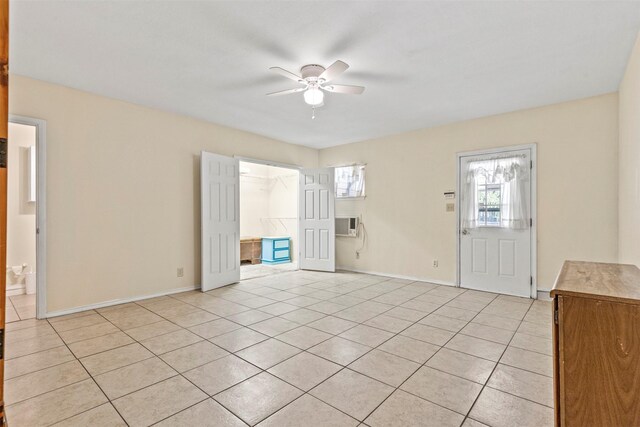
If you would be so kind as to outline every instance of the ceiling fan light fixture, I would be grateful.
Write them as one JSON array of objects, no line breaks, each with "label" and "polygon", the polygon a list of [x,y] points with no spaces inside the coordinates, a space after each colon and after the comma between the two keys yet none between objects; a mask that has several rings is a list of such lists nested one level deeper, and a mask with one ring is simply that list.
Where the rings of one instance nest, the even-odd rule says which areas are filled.
[{"label": "ceiling fan light fixture", "polygon": [[320,106],[323,102],[324,94],[319,88],[315,87],[311,87],[304,92],[304,99],[307,104],[313,106]]},{"label": "ceiling fan light fixture", "polygon": [[[303,85],[302,87],[277,91],[277,92],[268,93],[267,96],[276,96],[302,92],[306,104],[312,107],[313,110],[312,119],[315,118],[315,109],[324,106],[324,91],[332,93],[353,94],[357,95],[362,94],[365,88],[361,86],[332,84],[333,80],[338,77],[349,68],[349,65],[342,61],[338,60],[327,68],[316,64],[308,64],[301,67],[299,75],[291,72],[279,67],[271,67],[270,70]],[[331,85],[327,85],[330,81]]]}]

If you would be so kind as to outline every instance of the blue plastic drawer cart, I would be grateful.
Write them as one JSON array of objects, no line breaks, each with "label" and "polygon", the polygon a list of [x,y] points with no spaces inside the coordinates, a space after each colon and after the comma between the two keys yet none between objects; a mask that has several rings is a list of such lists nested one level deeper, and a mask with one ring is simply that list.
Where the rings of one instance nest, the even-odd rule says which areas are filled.
[{"label": "blue plastic drawer cart", "polygon": [[290,237],[262,237],[262,256],[261,261],[265,264],[278,264],[291,262],[290,251]]}]

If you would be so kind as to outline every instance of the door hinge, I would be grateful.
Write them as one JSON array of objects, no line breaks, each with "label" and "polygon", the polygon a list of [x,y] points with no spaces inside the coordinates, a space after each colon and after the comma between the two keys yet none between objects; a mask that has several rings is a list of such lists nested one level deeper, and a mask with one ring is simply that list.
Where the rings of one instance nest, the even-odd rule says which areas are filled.
[{"label": "door hinge", "polygon": [[0,329],[0,360],[3,360],[4,358],[4,340],[5,342],[4,335],[4,328],[2,329]]},{"label": "door hinge", "polygon": [[533,286],[533,278],[534,277],[530,276],[530,285]]},{"label": "door hinge", "polygon": [[533,162],[534,161],[530,160],[530,169],[533,169]]},{"label": "door hinge", "polygon": [[530,227],[534,226],[533,225],[533,220],[534,219],[530,218]]},{"label": "door hinge", "polygon": [[558,311],[556,308],[554,311],[554,322],[557,326],[558,322]]},{"label": "door hinge", "polygon": [[0,138],[0,168],[6,168],[7,166],[7,139],[5,138]]}]

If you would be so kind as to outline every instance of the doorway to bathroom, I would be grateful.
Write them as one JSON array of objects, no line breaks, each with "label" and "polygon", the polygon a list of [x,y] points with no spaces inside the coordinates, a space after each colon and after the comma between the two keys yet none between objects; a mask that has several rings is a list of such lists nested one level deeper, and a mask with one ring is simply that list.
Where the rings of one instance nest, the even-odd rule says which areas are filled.
[{"label": "doorway to bathroom", "polygon": [[240,243],[240,274],[242,280],[262,277],[298,269],[298,198],[299,170],[293,167],[245,159],[239,161]]},{"label": "doorway to bathroom", "polygon": [[9,116],[7,159],[8,163],[7,196],[7,206],[6,299],[6,322],[20,321],[37,317],[41,318],[46,317],[45,308],[44,273],[44,228],[41,224],[44,218],[44,153],[45,121],[15,116]]}]

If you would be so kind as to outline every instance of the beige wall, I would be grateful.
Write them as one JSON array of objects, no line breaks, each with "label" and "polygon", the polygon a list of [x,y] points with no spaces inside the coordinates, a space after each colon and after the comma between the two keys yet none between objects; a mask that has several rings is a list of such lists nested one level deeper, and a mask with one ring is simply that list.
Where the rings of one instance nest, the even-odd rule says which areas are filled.
[{"label": "beige wall", "polygon": [[620,262],[640,265],[640,35],[633,50],[622,82],[619,89],[619,256]]},{"label": "beige wall", "polygon": [[269,217],[273,219],[267,222],[267,236],[286,236],[291,238],[291,258],[293,262],[297,262],[298,242],[298,196],[299,174],[297,171],[289,169],[273,167],[269,169],[270,184],[269,199]]},{"label": "beige wall", "polygon": [[[8,182],[7,195],[8,199],[7,222],[7,266],[28,265],[27,271],[36,271],[35,231],[36,227],[35,216],[35,202],[28,202],[28,159],[27,148],[36,144],[36,128],[31,126],[9,123],[9,139],[11,143],[8,148],[8,161],[11,166],[8,170]],[[18,282],[13,274],[8,274],[8,285],[17,284],[24,284],[24,278]]]},{"label": "beige wall", "polygon": [[[455,158],[457,152],[537,142],[538,146],[538,277],[539,289],[550,288],[562,261],[568,258],[616,262],[618,247],[618,96],[613,94],[433,128],[318,151],[265,138],[260,136],[18,76],[11,76],[10,113],[47,120],[47,229],[47,283],[48,313],[199,285],[199,151],[205,150],[225,155],[237,155],[311,167],[359,162],[367,162],[367,198],[362,201],[337,201],[337,214],[362,215],[368,234],[368,244],[357,261],[354,253],[360,242],[346,238],[337,239],[337,265],[355,269],[448,282],[455,281],[455,213],[446,213],[443,192],[456,188]],[[178,266],[186,270],[183,278],[175,277]],[[439,268],[432,267],[432,260],[439,259]]]},{"label": "beige wall", "polygon": [[269,199],[266,187],[266,178],[257,178],[268,175],[268,166],[264,165],[240,162],[240,168],[250,168],[251,173],[246,175],[241,174],[239,179],[240,185],[240,230],[241,236],[252,237],[259,237],[265,235],[265,228],[261,218],[268,216],[269,206]]},{"label": "beige wall", "polygon": [[[321,150],[320,165],[336,165],[357,162],[367,163],[366,180],[367,198],[362,201],[337,201],[337,213],[361,214],[368,233],[368,244],[357,260],[355,252],[360,242],[353,239],[343,238],[337,240],[337,265],[364,271],[373,271],[446,282],[455,282],[456,258],[455,213],[445,211],[443,192],[456,189],[456,153],[494,147],[534,143],[538,144],[538,289],[550,289],[564,259],[617,261],[617,178],[618,101],[616,93],[586,99],[479,119]],[[433,268],[433,259],[439,260],[439,268]]]},{"label": "beige wall", "polygon": [[[205,150],[225,155],[238,155],[312,167],[317,164],[317,151],[217,125],[151,109],[19,76],[12,75],[10,81],[10,113],[47,120],[47,311],[52,312],[98,303],[165,292],[173,289],[198,285],[200,280],[199,201],[199,152]],[[184,267],[184,278],[175,277],[177,267]]]}]

